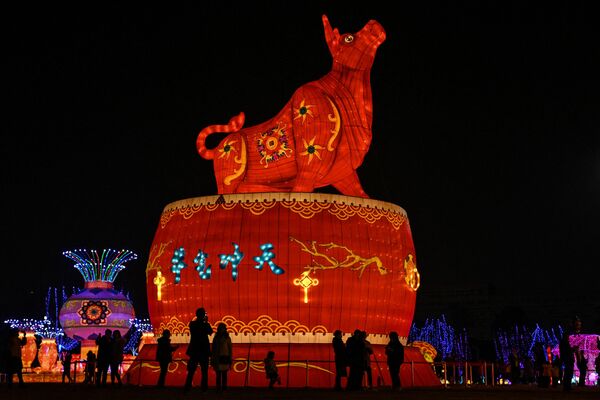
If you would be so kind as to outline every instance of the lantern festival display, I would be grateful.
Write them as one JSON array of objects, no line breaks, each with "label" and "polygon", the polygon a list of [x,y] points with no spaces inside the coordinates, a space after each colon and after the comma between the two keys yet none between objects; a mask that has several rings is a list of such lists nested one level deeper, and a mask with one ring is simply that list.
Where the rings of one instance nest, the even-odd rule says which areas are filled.
[{"label": "lantern festival display", "polygon": [[105,249],[100,252],[93,250],[78,250],[62,252],[65,256],[75,262],[75,266],[83,276],[85,283],[84,289],[68,298],[61,307],[59,318],[62,327],[67,335],[79,341],[93,339],[100,333],[104,335],[105,329],[120,330],[123,335],[129,328],[131,319],[135,318],[134,308],[130,300],[121,292],[114,289],[114,281],[119,272],[125,268],[124,263],[137,258],[136,254],[128,250],[121,250]]},{"label": "lantern festival display", "polygon": [[[278,115],[262,124],[242,129],[244,115],[240,114],[225,125],[213,125],[201,130],[196,145],[201,156],[213,160],[219,195],[177,201],[165,206],[150,251],[146,272],[149,312],[156,335],[169,328],[174,343],[186,343],[189,339],[188,323],[193,319],[197,308],[205,307],[211,324],[226,323],[234,344],[234,361],[229,378],[230,385],[263,386],[265,382],[263,360],[269,350],[273,350],[285,386],[332,387],[335,375],[332,339],[334,331],[340,329],[348,336],[357,329],[366,331],[375,351],[373,368],[376,379],[390,385],[384,349],[390,331],[396,331],[405,343],[412,320],[420,278],[407,213],[397,205],[367,198],[356,173],[371,142],[372,104],[369,76],[377,48],[385,39],[384,27],[372,20],[356,34],[340,34],[323,15],[326,42],[334,61],[332,70],[323,78],[300,87]],[[405,385],[437,385],[439,381],[417,348],[406,347],[406,361],[416,361],[416,373],[402,369]],[[158,364],[150,362],[156,349],[146,344],[129,371],[132,383],[155,384],[158,376]],[[167,378],[167,384],[184,384],[186,363],[185,346],[179,346]],[[213,132],[229,132],[228,136],[213,150],[205,148],[205,138]],[[312,193],[315,188],[332,184],[342,195]]]}]

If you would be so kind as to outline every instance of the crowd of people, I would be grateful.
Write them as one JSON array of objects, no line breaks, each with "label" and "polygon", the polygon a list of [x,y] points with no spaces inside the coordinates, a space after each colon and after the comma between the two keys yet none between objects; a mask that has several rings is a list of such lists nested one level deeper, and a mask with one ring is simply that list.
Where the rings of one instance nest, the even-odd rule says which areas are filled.
[{"label": "crowd of people", "polygon": [[[560,383],[565,391],[571,391],[575,367],[576,365],[579,372],[578,386],[585,386],[588,369],[588,359],[583,349],[578,346],[573,346],[570,341],[570,334],[566,331],[559,340],[558,353],[556,355],[548,345],[545,349],[543,343],[537,342],[532,347],[533,359],[529,355],[521,354],[516,347],[511,350],[506,367],[506,375],[512,384],[536,384],[540,388],[557,387]],[[594,361],[596,371],[600,371],[600,353]],[[598,348],[600,351],[600,340],[597,341]]]},{"label": "crowd of people", "polygon": [[[566,392],[570,390],[576,364],[581,377],[586,377],[588,362],[584,350],[570,344],[569,333],[565,332],[559,343],[557,355],[540,343],[533,345],[533,358],[521,356],[515,347],[509,356],[506,375],[513,384],[524,383],[536,383],[540,387],[557,386],[560,381]],[[188,359],[184,390],[189,392],[196,371],[200,365],[200,389],[205,392],[208,388],[208,370],[211,365],[216,374],[216,388],[219,392],[227,389],[227,376],[233,361],[233,348],[226,324],[219,322],[215,333],[208,320],[205,308],[198,308],[194,319],[189,323],[190,339],[186,352]],[[334,331],[332,343],[335,363],[335,390],[343,390],[342,380],[346,379],[345,390],[373,389],[373,377],[371,363],[373,351],[367,332],[356,329],[344,343],[342,330]],[[126,340],[118,330],[106,329],[104,334],[98,334],[96,339],[97,353],[88,350],[85,361],[85,383],[106,386],[109,374],[113,385],[122,385],[120,372]],[[3,369],[6,373],[8,385],[12,385],[15,374],[20,386],[24,385],[22,371],[22,348],[27,342],[26,333],[12,327],[3,343]],[[404,349],[397,332],[391,331],[385,349],[386,359],[393,390],[401,390],[400,370],[404,359]],[[160,367],[157,386],[163,388],[177,345],[171,344],[171,332],[166,328],[157,341],[155,359]],[[263,361],[268,388],[274,389],[275,384],[282,384],[273,351],[268,351]],[[65,350],[59,355],[63,366],[62,382],[72,382],[71,372],[72,353]],[[600,371],[600,354],[595,360],[595,370]],[[585,385],[585,378],[579,380],[579,386]],[[212,344],[209,338],[214,334]]]},{"label": "crowd of people", "polygon": [[[208,388],[208,368],[211,364],[216,374],[216,387],[217,391],[227,390],[227,374],[232,364],[233,349],[231,339],[227,331],[227,326],[223,323],[219,323],[211,345],[210,337],[213,333],[205,308],[198,308],[194,319],[189,323],[190,339],[186,354],[189,358],[184,390],[188,392],[191,388],[194,375],[199,365],[201,373],[200,389],[205,392]],[[367,339],[367,333],[358,329],[343,343],[343,332],[337,329],[334,333],[332,343],[335,359],[336,373],[335,390],[342,390],[342,378],[347,378],[346,390],[358,390],[362,388],[365,377],[368,389],[373,387],[371,364],[371,357],[373,350],[371,344]],[[392,380],[392,389],[401,390],[400,369],[404,359],[404,348],[397,333],[392,331],[389,335],[389,342],[385,349],[387,361]],[[159,363],[161,372],[156,386],[163,387],[169,364],[172,360],[172,354],[178,348],[170,343],[170,331],[165,329],[158,341],[156,359]],[[263,361],[265,373],[269,389],[274,389],[275,384],[282,384],[275,360],[275,352],[270,349]]]},{"label": "crowd of people", "polygon": [[[363,388],[363,383],[366,377],[366,389],[373,389],[373,384],[371,362],[371,358],[373,351],[371,344],[367,339],[368,336],[366,332],[357,329],[347,340],[345,344],[343,341],[343,332],[340,330],[336,330],[333,335],[332,343],[335,357],[336,375],[334,388],[337,390],[342,390],[342,378],[347,378],[346,386],[346,390],[359,390]],[[397,390],[401,390],[400,367],[404,360],[404,347],[400,341],[397,332],[392,331],[389,335],[389,342],[385,348],[387,363],[392,381],[392,389]]]}]

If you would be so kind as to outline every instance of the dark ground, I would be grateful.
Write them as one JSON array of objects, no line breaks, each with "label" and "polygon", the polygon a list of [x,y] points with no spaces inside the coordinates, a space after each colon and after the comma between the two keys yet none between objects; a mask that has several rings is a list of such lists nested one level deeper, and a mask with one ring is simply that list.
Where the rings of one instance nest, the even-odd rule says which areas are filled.
[{"label": "dark ground", "polygon": [[335,392],[331,390],[309,389],[276,389],[272,392],[262,388],[235,388],[218,395],[214,389],[204,393],[195,388],[186,394],[181,388],[170,388],[158,389],[151,387],[143,387],[131,386],[99,388],[91,386],[50,383],[32,383],[23,388],[14,387],[9,390],[4,383],[0,389],[0,399],[34,399],[39,400],[56,399],[67,400],[72,399],[83,400],[124,400],[143,399],[147,400],[160,399],[242,399],[325,399],[329,400],[344,399],[375,399],[379,400],[392,399],[411,399],[428,400],[447,399],[451,400],[468,399],[513,399],[517,400],[534,399],[600,399],[600,388],[574,388],[572,392],[566,393],[559,389],[540,389],[528,386],[512,387],[480,388],[476,387],[466,388],[431,389],[423,388],[406,389],[401,392],[392,392],[388,389],[381,389],[376,391],[346,392]]}]

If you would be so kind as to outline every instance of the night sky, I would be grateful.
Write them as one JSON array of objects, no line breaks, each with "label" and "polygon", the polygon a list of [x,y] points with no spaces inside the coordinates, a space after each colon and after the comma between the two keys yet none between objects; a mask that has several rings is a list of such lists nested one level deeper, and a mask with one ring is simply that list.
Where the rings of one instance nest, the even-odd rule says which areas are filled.
[{"label": "night sky", "polygon": [[[366,1],[364,7],[338,2],[295,2],[209,5],[204,1],[196,8],[169,8],[23,9],[4,14],[7,44],[4,50],[4,131],[1,145],[3,218],[1,223],[3,256],[0,317],[43,317],[47,287],[80,287],[84,282],[62,251],[74,249],[128,248],[140,255],[117,277],[116,286],[130,293],[140,317],[147,313],[144,267],[163,206],[179,199],[217,194],[211,162],[198,157],[195,146],[196,135],[204,126],[223,123],[244,110],[248,127],[276,115],[299,85],[317,79],[328,72],[332,63],[324,39],[321,17],[325,13],[340,32],[357,32],[369,19],[377,19],[387,31],[387,40],[379,48],[371,74],[374,105],[373,143],[358,173],[365,190],[372,198],[401,205],[409,215],[423,288],[496,286],[553,290],[557,296],[597,288],[600,253],[600,115],[597,12],[588,4],[570,1],[530,4],[526,2],[396,2],[392,8]],[[207,143],[214,147],[223,136],[215,135]]]}]

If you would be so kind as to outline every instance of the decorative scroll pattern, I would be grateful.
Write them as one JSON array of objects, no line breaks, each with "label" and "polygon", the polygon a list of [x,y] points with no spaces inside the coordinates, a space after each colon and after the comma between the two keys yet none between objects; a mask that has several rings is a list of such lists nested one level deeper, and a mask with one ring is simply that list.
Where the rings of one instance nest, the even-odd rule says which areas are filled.
[{"label": "decorative scroll pattern", "polygon": [[[213,329],[216,329],[217,325],[222,322],[226,324],[228,331],[235,333],[285,333],[292,334],[301,333],[324,334],[328,332],[327,328],[322,325],[317,325],[312,328],[306,326],[295,320],[289,320],[283,323],[274,319],[267,315],[261,315],[255,319],[247,323],[241,321],[230,315],[228,315],[213,324]],[[189,327],[173,315],[167,323],[161,322],[159,328],[160,333],[165,329],[169,329],[172,334],[189,334]]]},{"label": "decorative scroll pattern", "polygon": [[272,208],[279,202],[282,206],[299,215],[305,219],[310,219],[316,215],[326,210],[340,220],[344,221],[354,216],[358,216],[371,225],[382,218],[386,218],[396,231],[406,222],[407,218],[405,214],[383,209],[341,203],[309,201],[305,200],[295,201],[297,200],[262,200],[260,201],[243,201],[225,202],[210,204],[198,204],[188,205],[180,208],[167,210],[162,213],[160,221],[161,228],[165,228],[175,214],[178,213],[185,219],[189,219],[201,210],[214,211],[220,208],[227,210],[234,209],[238,204],[243,208],[250,211],[253,215],[261,215],[266,211]]},{"label": "decorative scroll pattern", "polygon": [[159,330],[156,332],[160,334],[166,329],[169,329],[172,335],[179,334],[189,333],[189,327],[184,323],[177,318],[173,316],[167,323],[161,322],[159,326]]},{"label": "decorative scroll pattern", "polygon": [[409,288],[413,290],[413,291],[417,291],[420,285],[420,275],[417,268],[415,261],[414,263],[414,258],[412,254],[408,254],[408,255],[404,261],[405,280]]},{"label": "decorative scroll pattern", "polygon": [[[275,364],[279,368],[292,368],[292,367],[308,369],[314,369],[322,371],[332,375],[334,374],[334,372],[316,365],[308,363],[296,362],[284,362]],[[135,363],[129,368],[128,373],[135,373],[139,369],[146,369],[153,373],[160,373],[160,367],[158,362],[152,362],[142,361],[144,362]],[[234,372],[239,373],[247,372],[248,364],[248,360],[241,358],[234,358],[232,368]],[[179,369],[185,370],[187,367],[187,360],[177,360],[179,361],[169,363],[168,373],[174,373]],[[264,373],[264,362],[260,362],[250,361],[250,369],[259,372]]]},{"label": "decorative scroll pattern", "polygon": [[289,320],[283,323],[274,319],[267,315],[262,315],[257,318],[247,323],[239,320],[232,316],[226,316],[214,324],[215,327],[221,322],[225,323],[230,331],[237,333],[327,333],[327,328],[322,325],[317,325],[312,328],[306,326],[295,320]]},{"label": "decorative scroll pattern", "polygon": [[[239,177],[245,172],[247,161],[245,142],[243,138],[241,140],[241,149],[239,157],[234,157],[234,161],[236,164],[240,164],[239,168],[234,169],[232,174],[225,177],[223,181],[225,185],[230,185],[232,181]],[[224,147],[227,148],[227,145]]]},{"label": "decorative scroll pattern", "polygon": [[170,210],[168,211],[164,211],[161,216],[160,221],[161,228],[163,228],[165,227],[176,212],[176,210]]},{"label": "decorative scroll pattern", "polygon": [[246,203],[244,202],[240,202],[240,206],[245,209],[250,211],[253,215],[261,215],[267,210],[272,208],[276,205],[277,201],[262,201],[258,202],[250,202]]},{"label": "decorative scroll pattern", "polygon": [[[142,362],[134,362],[128,370],[128,373],[131,374],[135,371],[139,369],[148,369],[152,373],[160,373],[160,366],[158,362],[140,361]],[[183,370],[187,370],[187,360],[179,360],[175,362],[170,362],[168,366],[168,373],[175,373],[179,368],[183,368]]]},{"label": "decorative scroll pattern", "polygon": [[332,136],[330,138],[327,144],[327,150],[331,152],[335,149],[332,145],[336,138],[339,133],[341,125],[341,120],[339,112],[337,108],[331,99],[327,96],[326,96],[333,110],[333,114],[328,114],[328,120],[335,123],[334,128],[330,131]]},{"label": "decorative scroll pattern", "polygon": [[201,210],[202,206],[200,205],[193,205],[190,207],[184,208],[179,210],[179,212],[183,217],[186,220],[190,218],[196,213]]},{"label": "decorative scroll pattern", "polygon": [[[322,371],[333,375],[334,372],[316,365],[308,363],[296,362],[284,362],[280,363],[276,363],[277,368],[290,368],[294,367],[308,369],[314,369]],[[245,372],[248,367],[248,360],[241,358],[237,358],[233,360],[233,364],[232,368],[234,372],[239,373]],[[259,372],[264,373],[264,362],[260,362],[250,361],[249,364],[250,369]]]},{"label": "decorative scroll pattern", "polygon": [[285,201],[281,201],[282,206],[288,208],[293,212],[300,215],[303,218],[308,219],[312,218],[315,214],[319,213],[326,209],[330,208],[331,203],[322,203],[306,201],[287,201],[283,200]]}]

